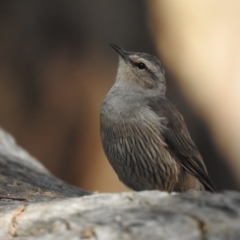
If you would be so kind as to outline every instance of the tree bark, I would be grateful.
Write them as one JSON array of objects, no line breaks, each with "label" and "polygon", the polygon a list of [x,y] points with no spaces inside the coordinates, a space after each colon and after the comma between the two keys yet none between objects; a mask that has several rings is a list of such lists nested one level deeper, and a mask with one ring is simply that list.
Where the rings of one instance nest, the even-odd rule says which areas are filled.
[{"label": "tree bark", "polygon": [[47,240],[54,239],[101,239],[106,240],[151,239],[155,240],[164,239],[229,239],[240,239],[240,192],[228,192],[213,194],[207,192],[169,193],[157,191],[132,192],[115,194],[94,194],[69,185],[54,177],[35,159],[22,149],[16,145],[12,137],[0,129],[0,194],[10,199],[0,198],[0,239],[14,239],[19,240],[42,239]]}]

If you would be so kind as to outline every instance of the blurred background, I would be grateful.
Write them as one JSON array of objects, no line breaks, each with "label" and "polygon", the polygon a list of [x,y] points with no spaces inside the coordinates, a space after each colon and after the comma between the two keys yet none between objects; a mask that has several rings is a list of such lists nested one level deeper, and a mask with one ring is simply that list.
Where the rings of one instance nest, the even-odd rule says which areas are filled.
[{"label": "blurred background", "polygon": [[229,189],[240,189],[240,36],[240,2],[232,0],[228,1],[187,0],[183,1],[154,0],[150,1],[108,0],[103,1],[71,0],[67,1],[63,0],[52,1],[42,0],[0,0],[0,126],[12,134],[20,145],[37,158],[56,176],[69,183],[91,191],[108,192],[128,191],[119,181],[106,159],[101,146],[99,131],[99,113],[102,100],[114,82],[119,56],[109,47],[109,43],[115,43],[127,50],[145,52],[156,55],[161,61],[166,70],[168,93],[168,97],[177,107],[183,115],[189,130],[204,159],[211,177],[218,190]]}]

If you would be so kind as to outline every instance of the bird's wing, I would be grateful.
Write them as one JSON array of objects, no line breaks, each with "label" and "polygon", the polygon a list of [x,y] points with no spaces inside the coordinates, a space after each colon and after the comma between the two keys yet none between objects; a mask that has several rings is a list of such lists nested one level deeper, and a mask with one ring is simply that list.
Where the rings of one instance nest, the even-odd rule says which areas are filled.
[{"label": "bird's wing", "polygon": [[175,158],[182,167],[192,175],[198,179],[205,187],[209,191],[215,192],[215,188],[211,180],[208,175],[207,171],[201,156],[197,148],[191,138],[189,134],[183,118],[176,108],[166,99],[163,101],[158,101],[150,105],[150,106],[158,115],[162,117],[166,116],[166,121],[162,129],[162,135],[167,145],[169,151]]}]

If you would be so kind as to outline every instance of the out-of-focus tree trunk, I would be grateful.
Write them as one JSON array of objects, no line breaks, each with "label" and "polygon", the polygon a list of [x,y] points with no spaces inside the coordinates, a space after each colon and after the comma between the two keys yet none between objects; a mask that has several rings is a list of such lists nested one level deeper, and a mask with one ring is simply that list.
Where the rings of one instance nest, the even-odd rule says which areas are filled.
[{"label": "out-of-focus tree trunk", "polygon": [[154,38],[162,59],[165,66],[175,77],[181,89],[190,103],[194,106],[196,110],[206,122],[219,149],[226,157],[240,185],[240,150],[239,146],[240,140],[240,30],[240,17],[239,13],[240,5],[240,1],[206,1],[208,0],[184,1],[175,0],[169,1],[162,1],[146,1],[149,8],[149,21]]}]

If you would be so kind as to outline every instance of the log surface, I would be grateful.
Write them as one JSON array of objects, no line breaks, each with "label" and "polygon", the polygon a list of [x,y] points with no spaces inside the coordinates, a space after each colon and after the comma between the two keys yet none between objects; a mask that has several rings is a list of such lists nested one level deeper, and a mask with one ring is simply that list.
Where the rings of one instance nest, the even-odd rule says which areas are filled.
[{"label": "log surface", "polygon": [[[190,240],[195,239],[225,239],[240,239],[240,193],[231,191],[214,194],[208,192],[168,193],[157,191],[150,191],[109,194],[92,194],[87,191],[69,185],[51,175],[40,163],[21,148],[17,146],[13,138],[2,130],[0,130],[0,195],[13,197],[17,199],[0,199],[0,240],[14,239],[19,240],[42,239],[46,240],[77,239],[124,240],[135,239],[139,240],[152,239]],[[20,201],[16,198],[27,198]]]}]

